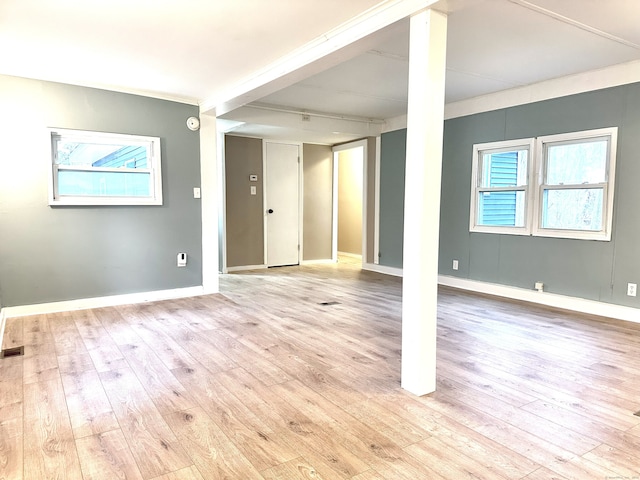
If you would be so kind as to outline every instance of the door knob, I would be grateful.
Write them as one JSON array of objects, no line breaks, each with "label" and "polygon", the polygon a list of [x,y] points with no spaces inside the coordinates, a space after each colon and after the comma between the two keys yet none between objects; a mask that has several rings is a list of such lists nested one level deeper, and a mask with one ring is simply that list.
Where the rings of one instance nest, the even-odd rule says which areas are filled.
[{"label": "door knob", "polygon": [[271,214],[274,212],[273,209],[268,209],[268,213]]}]

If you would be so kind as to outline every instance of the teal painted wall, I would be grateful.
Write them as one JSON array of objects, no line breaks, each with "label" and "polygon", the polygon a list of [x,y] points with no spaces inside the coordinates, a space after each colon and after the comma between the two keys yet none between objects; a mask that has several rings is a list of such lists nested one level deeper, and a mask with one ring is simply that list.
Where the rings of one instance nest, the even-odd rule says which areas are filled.
[{"label": "teal painted wall", "polygon": [[406,147],[406,130],[398,130],[382,134],[380,148],[380,196],[379,207],[380,211],[379,226],[379,265],[401,268],[403,259],[404,192]]},{"label": "teal painted wall", "polygon": [[[132,95],[47,82],[0,76],[0,129],[3,147],[0,157],[0,293],[4,307],[202,285],[201,202],[193,198],[193,186],[200,186],[199,133],[187,130],[185,119],[199,114],[196,106]],[[48,173],[50,166],[50,139],[45,127],[53,127],[161,137],[164,205],[124,207],[49,207],[48,202]],[[177,252],[188,252],[188,266],[176,268]]]},{"label": "teal painted wall", "polygon": [[[626,292],[627,282],[640,283],[640,189],[638,185],[640,181],[640,83],[623,86],[453,119],[445,121],[442,184],[439,267],[440,274],[530,289],[536,281],[543,281],[547,292],[636,307],[640,307],[640,297],[627,297]],[[608,242],[469,233],[469,203],[473,144],[592,129],[612,126],[619,127],[612,241]],[[381,165],[397,159],[398,152],[390,153],[392,142],[402,133],[392,132],[382,136]],[[381,215],[398,218],[400,204],[387,201],[387,205],[393,205],[393,209],[381,210],[380,229],[387,222]],[[397,185],[397,178],[393,175],[388,180],[381,171],[381,185]],[[452,270],[452,259],[459,259],[459,271]]]}]

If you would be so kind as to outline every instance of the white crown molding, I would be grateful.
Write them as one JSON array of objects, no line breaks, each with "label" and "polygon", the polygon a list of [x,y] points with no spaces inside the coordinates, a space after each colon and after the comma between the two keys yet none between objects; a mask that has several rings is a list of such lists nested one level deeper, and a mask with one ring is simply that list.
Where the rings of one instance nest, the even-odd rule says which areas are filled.
[{"label": "white crown molding", "polygon": [[524,86],[518,87],[447,104],[445,108],[445,119],[455,118],[525,104],[623,85],[632,83],[640,82],[640,60],[637,60],[604,68],[562,77]]},{"label": "white crown molding", "polygon": [[6,307],[2,309],[2,315],[7,318],[79,310],[149,302],[197,296],[205,294],[204,290],[202,286],[196,286],[183,288],[127,294],[71,300],[47,303],[20,306]]},{"label": "white crown molding", "polygon": [[[514,88],[480,96],[456,102],[452,102],[445,105],[445,120],[480,113],[576,94],[639,82],[640,82],[640,60],[637,60],[605,68],[581,73]],[[399,116],[385,119],[383,133],[407,128],[407,116],[404,114]]]}]

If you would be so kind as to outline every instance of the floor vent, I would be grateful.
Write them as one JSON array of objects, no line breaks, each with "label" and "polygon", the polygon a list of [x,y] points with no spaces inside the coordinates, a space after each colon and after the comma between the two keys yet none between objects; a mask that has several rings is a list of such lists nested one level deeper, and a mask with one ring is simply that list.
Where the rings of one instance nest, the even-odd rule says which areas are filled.
[{"label": "floor vent", "polygon": [[8,348],[1,351],[0,352],[0,359],[11,357],[20,356],[24,355],[24,346],[19,346],[21,347]]},{"label": "floor vent", "polygon": [[331,301],[327,302],[323,302],[319,303],[319,305],[324,306],[329,306],[336,305],[340,304],[340,302],[334,301]]}]

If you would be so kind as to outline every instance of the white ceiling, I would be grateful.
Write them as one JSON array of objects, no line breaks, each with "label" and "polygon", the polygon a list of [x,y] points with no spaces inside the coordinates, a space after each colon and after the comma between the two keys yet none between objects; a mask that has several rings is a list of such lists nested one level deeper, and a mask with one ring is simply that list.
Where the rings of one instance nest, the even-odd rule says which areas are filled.
[{"label": "white ceiling", "polygon": [[[344,23],[373,10],[415,0],[193,0],[179,2],[175,0],[1,0],[0,5],[0,73],[139,93],[203,104],[242,83],[275,62],[309,44],[327,37]],[[446,99],[448,103],[582,72],[592,71],[640,59],[640,0],[440,0],[435,7],[448,13]],[[239,134],[325,143],[336,143],[365,135],[367,130],[406,112],[408,57],[408,21],[402,20],[382,29],[332,63],[331,67],[300,80],[224,115],[226,128]],[[303,121],[299,111],[312,114]]]}]

